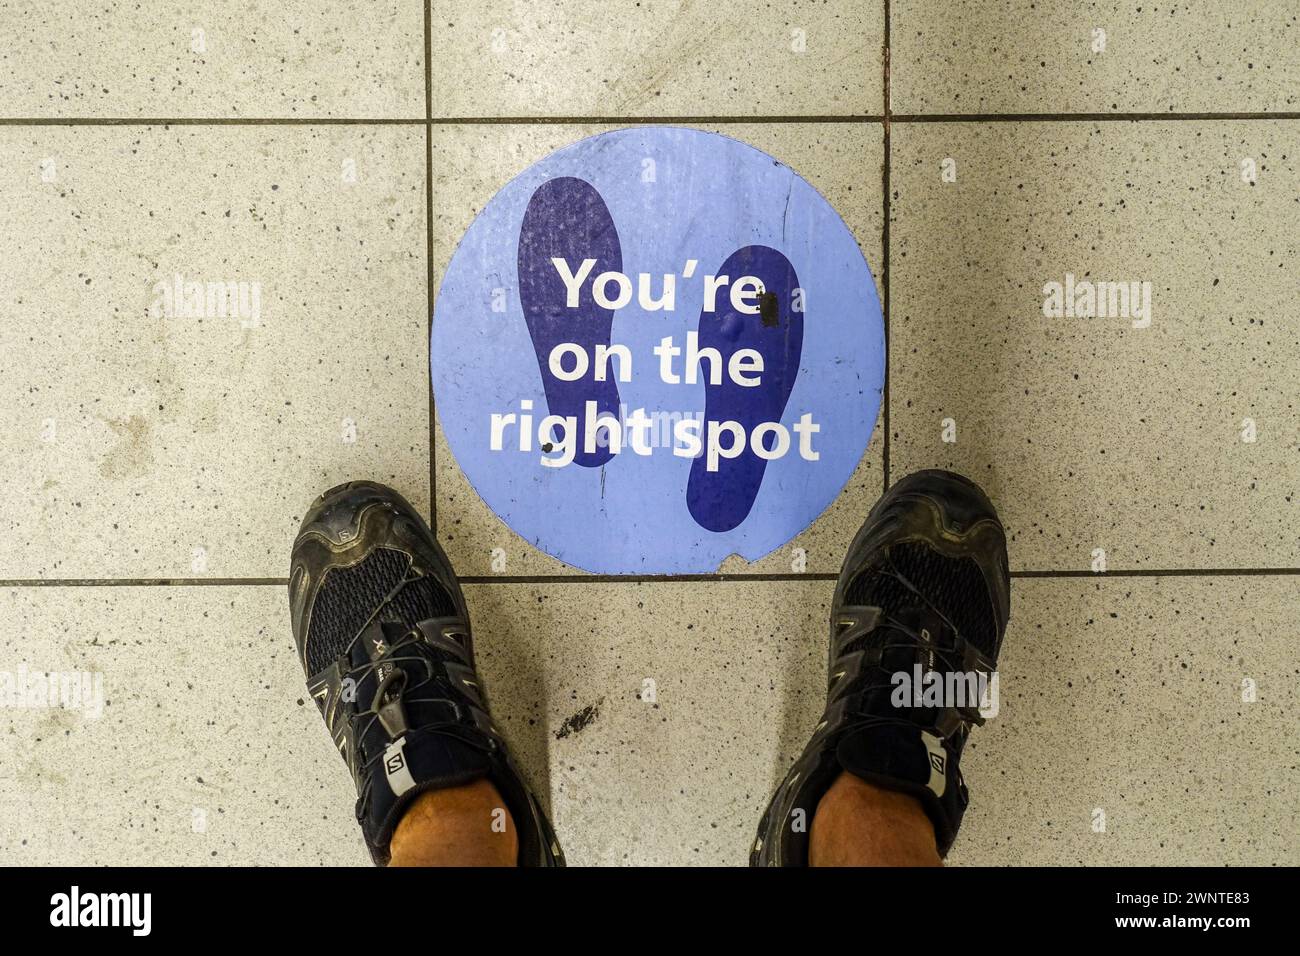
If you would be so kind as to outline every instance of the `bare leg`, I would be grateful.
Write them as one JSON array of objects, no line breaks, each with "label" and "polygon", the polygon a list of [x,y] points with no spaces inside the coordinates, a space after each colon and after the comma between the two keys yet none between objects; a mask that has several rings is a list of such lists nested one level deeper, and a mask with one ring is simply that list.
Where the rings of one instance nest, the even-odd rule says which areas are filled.
[{"label": "bare leg", "polygon": [[409,806],[396,827],[390,844],[391,866],[516,866],[518,858],[518,839],[513,820],[495,786],[487,780],[480,780],[468,785],[424,792]]},{"label": "bare leg", "polygon": [[842,772],[820,800],[811,827],[809,861],[810,866],[941,866],[933,825],[918,800],[908,795],[874,786],[851,774]]}]

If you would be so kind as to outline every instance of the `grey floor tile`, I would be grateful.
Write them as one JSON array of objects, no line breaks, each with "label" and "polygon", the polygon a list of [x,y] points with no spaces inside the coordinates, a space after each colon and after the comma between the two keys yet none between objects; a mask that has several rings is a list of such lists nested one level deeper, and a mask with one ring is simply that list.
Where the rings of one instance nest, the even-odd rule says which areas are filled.
[{"label": "grey floor tile", "polygon": [[467,589],[480,664],[495,714],[537,786],[549,791],[557,835],[572,865],[744,865],[770,791],[801,748],[823,705],[829,587],[825,582],[693,584],[659,583],[634,584],[477,585]]},{"label": "grey floor tile", "polygon": [[[0,132],[0,217],[24,227],[7,235],[0,293],[6,314],[0,344],[8,369],[0,388],[7,424],[0,436],[0,482],[7,491],[0,579],[284,576],[297,521],[316,493],[361,473],[394,484],[424,510],[429,503],[424,133],[400,127],[190,127],[7,128]],[[197,301],[172,294],[178,278],[205,286]],[[222,315],[225,283],[237,283]]]},{"label": "grey floor tile", "polygon": [[[892,10],[889,80],[894,114],[1300,112],[1300,14],[1273,0],[1202,4],[892,1],[562,0],[510,4],[431,0],[433,116],[538,121],[430,126],[432,196],[426,208],[425,130],[419,125],[0,125],[1,308],[0,481],[9,503],[0,519],[0,687],[23,671],[78,671],[102,680],[103,708],[0,707],[0,851],[8,864],[367,865],[348,776],[303,688],[281,585],[28,586],[25,579],[282,578],[299,516],[321,489],[360,476],[393,483],[421,512],[436,504],[439,536],[468,585],[480,669],[495,712],[575,865],[743,865],[762,809],[822,711],[831,581],[547,582],[577,572],[514,535],[477,497],[428,414],[428,268],[436,285],[471,220],[516,173],[563,145],[613,127],[543,122],[550,117],[859,117],[883,111],[885,14]],[[1300,334],[1296,327],[1300,130],[1291,120],[892,124],[890,479],[924,467],[952,467],[981,481],[1004,514],[1016,570],[1119,570],[1300,568]],[[1018,578],[1000,669],[1000,712],[973,734],[962,765],[973,799],[949,863],[956,865],[1300,865],[1295,575],[1226,574]],[[422,119],[425,109],[424,5],[260,0],[150,7],[0,1],[0,115],[21,119]],[[798,170],[842,213],[881,285],[884,127],[863,121],[698,124],[752,143]],[[831,573],[884,482],[883,422],[844,492],[809,530],[759,562],[728,558],[723,573]],[[1150,312],[1097,317],[1045,315],[1050,283],[1149,282]],[[197,316],[167,301],[185,281],[203,284]]]},{"label": "grey floor tile", "polygon": [[[1297,670],[1288,635],[1300,605],[1286,578],[1199,578],[1016,581],[1012,621],[1000,666],[999,713],[974,734],[962,765],[974,798],[951,861],[958,864],[1297,863],[1294,839],[1300,811],[1293,719]],[[103,709],[18,709],[5,713],[12,732],[0,736],[0,847],[14,863],[366,864],[351,812],[351,783],[302,687],[281,587],[9,588],[0,611],[6,642],[0,642],[0,671],[87,671],[103,675]],[[742,864],[771,789],[801,748],[823,705],[828,582],[478,585],[467,588],[482,673],[496,714],[533,783],[548,799],[560,839],[574,864]],[[1242,699],[1246,679],[1253,681],[1254,700]]]},{"label": "grey floor tile", "polygon": [[893,0],[891,36],[891,107],[897,113],[1295,112],[1300,106],[1300,22],[1293,5],[1269,0],[1183,4],[1157,4],[1112,0],[1082,4],[1068,0],[1019,0],[994,4],[971,0]]},{"label": "grey floor tile", "polygon": [[[1109,569],[1291,567],[1300,564],[1300,463],[1295,398],[1300,380],[1300,335],[1287,317],[1295,310],[1300,141],[1294,125],[1272,122],[1071,123],[901,124],[894,127],[891,265],[891,479],[921,467],[953,467],[984,483],[1008,525],[1013,569],[1089,569],[1102,549]],[[1150,283],[1150,325],[1141,317],[1045,317],[1048,283],[1066,284],[1069,275],[1079,282]],[[956,182],[942,179],[946,160],[955,163]]]},{"label": "grey floor tile", "polygon": [[356,0],[337,4],[312,0],[244,0],[215,4],[187,1],[165,5],[117,2],[48,4],[19,0],[0,6],[0,110],[13,117],[274,117],[419,118],[425,116],[424,17],[422,6],[401,0]]},{"label": "grey floor tile", "polygon": [[1297,772],[1300,743],[1294,728],[1298,693],[1294,632],[1300,601],[1293,579],[1276,577],[1018,580],[1014,582],[1012,619],[1000,665],[1000,712],[972,735],[963,768],[973,799],[951,860],[962,865],[1295,865],[1300,862],[1300,776]]},{"label": "grey floor tile", "polygon": [[101,675],[103,708],[5,710],[0,745],[0,842],[6,865],[361,865],[370,861],[353,818],[354,793],[346,770],[305,690],[289,629],[286,592],[280,587],[50,587],[5,589],[0,604],[0,672],[89,672]]},{"label": "grey floor tile", "polygon": [[[523,169],[562,146],[615,127],[556,125],[472,125],[436,126],[433,131],[433,250],[435,282],[439,282],[461,236],[495,193]],[[883,217],[881,175],[883,136],[875,124],[780,124],[731,124],[699,127],[740,139],[789,164],[825,196],[855,234],[880,288]],[[577,570],[535,549],[504,525],[480,499],[457,464],[439,428],[435,445],[438,534],[460,574],[572,574]],[[722,567],[727,573],[764,572],[789,573],[793,562],[811,572],[837,570],[847,544],[880,492],[882,447],[878,428],[860,465],[835,503],[802,535],[759,562],[750,563],[734,555]]]},{"label": "grey floor tile", "polygon": [[432,0],[432,75],[435,116],[681,116],[852,115],[879,114],[882,109],[883,4],[866,0],[840,0],[826,5],[774,0],[759,10],[743,0],[639,0],[610,0],[596,5],[576,0],[538,0],[525,4],[486,4],[465,0]]},{"label": "grey floor tile", "polygon": [[[1300,604],[1288,578],[1016,580],[1013,613],[1000,667],[999,713],[973,735],[962,765],[974,798],[951,861],[957,864],[1295,864],[1300,810],[1297,739],[1292,730],[1297,670],[1289,635]],[[548,777],[557,832],[573,862],[588,864],[741,864],[770,792],[804,744],[823,706],[829,582],[770,584],[486,585],[470,588],[483,670],[498,715],[535,778]],[[639,699],[646,678],[655,680],[655,704]],[[1255,701],[1242,702],[1244,679],[1255,681]]]}]

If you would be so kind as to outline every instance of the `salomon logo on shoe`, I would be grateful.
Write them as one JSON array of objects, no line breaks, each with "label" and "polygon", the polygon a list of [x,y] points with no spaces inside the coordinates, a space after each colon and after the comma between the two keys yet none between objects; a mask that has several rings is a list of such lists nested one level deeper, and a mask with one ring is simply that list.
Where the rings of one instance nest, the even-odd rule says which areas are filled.
[{"label": "salomon logo on shoe", "polygon": [[411,774],[405,758],[405,736],[392,742],[385,751],[384,762],[386,779],[390,788],[395,795],[399,796],[415,786],[415,782]]},{"label": "salomon logo on shoe", "polygon": [[931,773],[927,786],[936,796],[941,797],[946,789],[946,776],[947,756],[940,739],[929,734],[922,734],[922,738],[928,752]]}]

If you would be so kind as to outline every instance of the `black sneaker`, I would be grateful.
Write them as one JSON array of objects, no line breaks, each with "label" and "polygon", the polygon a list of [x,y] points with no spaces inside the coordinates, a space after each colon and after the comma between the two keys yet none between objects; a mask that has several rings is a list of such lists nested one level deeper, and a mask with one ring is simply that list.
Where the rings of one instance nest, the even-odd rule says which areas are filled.
[{"label": "black sneaker", "polygon": [[475,672],[469,618],[455,574],[427,525],[400,495],[379,483],[352,482],[327,491],[309,509],[293,547],[289,587],[292,626],[308,688],[353,776],[358,795],[356,814],[375,864],[386,865],[392,834],[406,807],[421,793],[487,778],[504,798],[518,833],[520,865],[563,865],[563,856],[542,810],[521,776],[488,712],[484,691]]},{"label": "black sneaker", "polygon": [[1004,531],[989,500],[975,484],[956,474],[934,470],[918,472],[893,485],[872,511],[851,546],[837,583],[832,606],[827,707],[807,746],[777,790],[761,822],[750,862],[757,866],[807,865],[810,827],[820,798],[843,770],[870,783],[918,797],[933,823],[940,856],[948,854],[969,798],[957,764],[971,726],[981,723],[977,678],[961,686],[977,692],[921,702],[895,674],[907,674],[914,687],[917,674],[992,674],[1009,614],[1010,588]]}]

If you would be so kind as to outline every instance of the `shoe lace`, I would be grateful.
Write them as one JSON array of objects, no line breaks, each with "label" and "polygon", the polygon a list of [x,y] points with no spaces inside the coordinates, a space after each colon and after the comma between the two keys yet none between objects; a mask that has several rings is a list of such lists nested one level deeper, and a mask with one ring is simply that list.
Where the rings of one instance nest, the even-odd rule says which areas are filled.
[{"label": "shoe lace", "polygon": [[[922,705],[906,707],[907,716],[883,712],[876,703],[880,692],[894,690],[893,673],[885,665],[886,655],[892,651],[911,651],[914,659],[919,658],[924,671],[942,673],[957,671],[988,674],[993,672],[993,664],[964,637],[949,615],[890,561],[867,572],[889,578],[904,588],[914,600],[910,603],[895,603],[889,608],[874,606],[878,614],[873,625],[846,645],[845,651],[863,651],[869,655],[869,666],[848,693],[861,700],[859,713],[845,722],[843,734],[874,726],[933,727],[944,739],[959,731],[968,731],[970,726],[983,724],[986,720],[979,711],[979,702],[960,705],[948,703],[939,707]],[[913,610],[921,606],[935,615],[943,623],[938,636],[899,617],[899,611]],[[928,717],[930,721],[918,720],[917,716]]]},{"label": "shoe lace", "polygon": [[[424,622],[416,622],[390,641],[383,655],[347,669],[342,679],[356,689],[372,673],[378,673],[378,682],[369,706],[354,713],[353,720],[362,721],[356,729],[355,739],[359,748],[381,717],[382,708],[399,699],[403,705],[444,702],[450,697],[450,692],[429,696],[411,696],[426,687],[437,688],[440,682],[448,688],[452,685],[442,665],[445,659],[426,645],[419,625]],[[409,569],[406,574],[379,603],[355,636],[352,643],[362,639],[376,621],[382,621],[382,614],[394,601],[403,589],[419,579],[420,575]],[[419,725],[420,732],[439,731],[446,732],[462,725],[456,720],[437,720]],[[384,757],[382,750],[363,760],[368,792],[372,776],[370,772]],[[403,663],[417,667],[423,676],[411,684],[411,668],[399,666]]]}]

